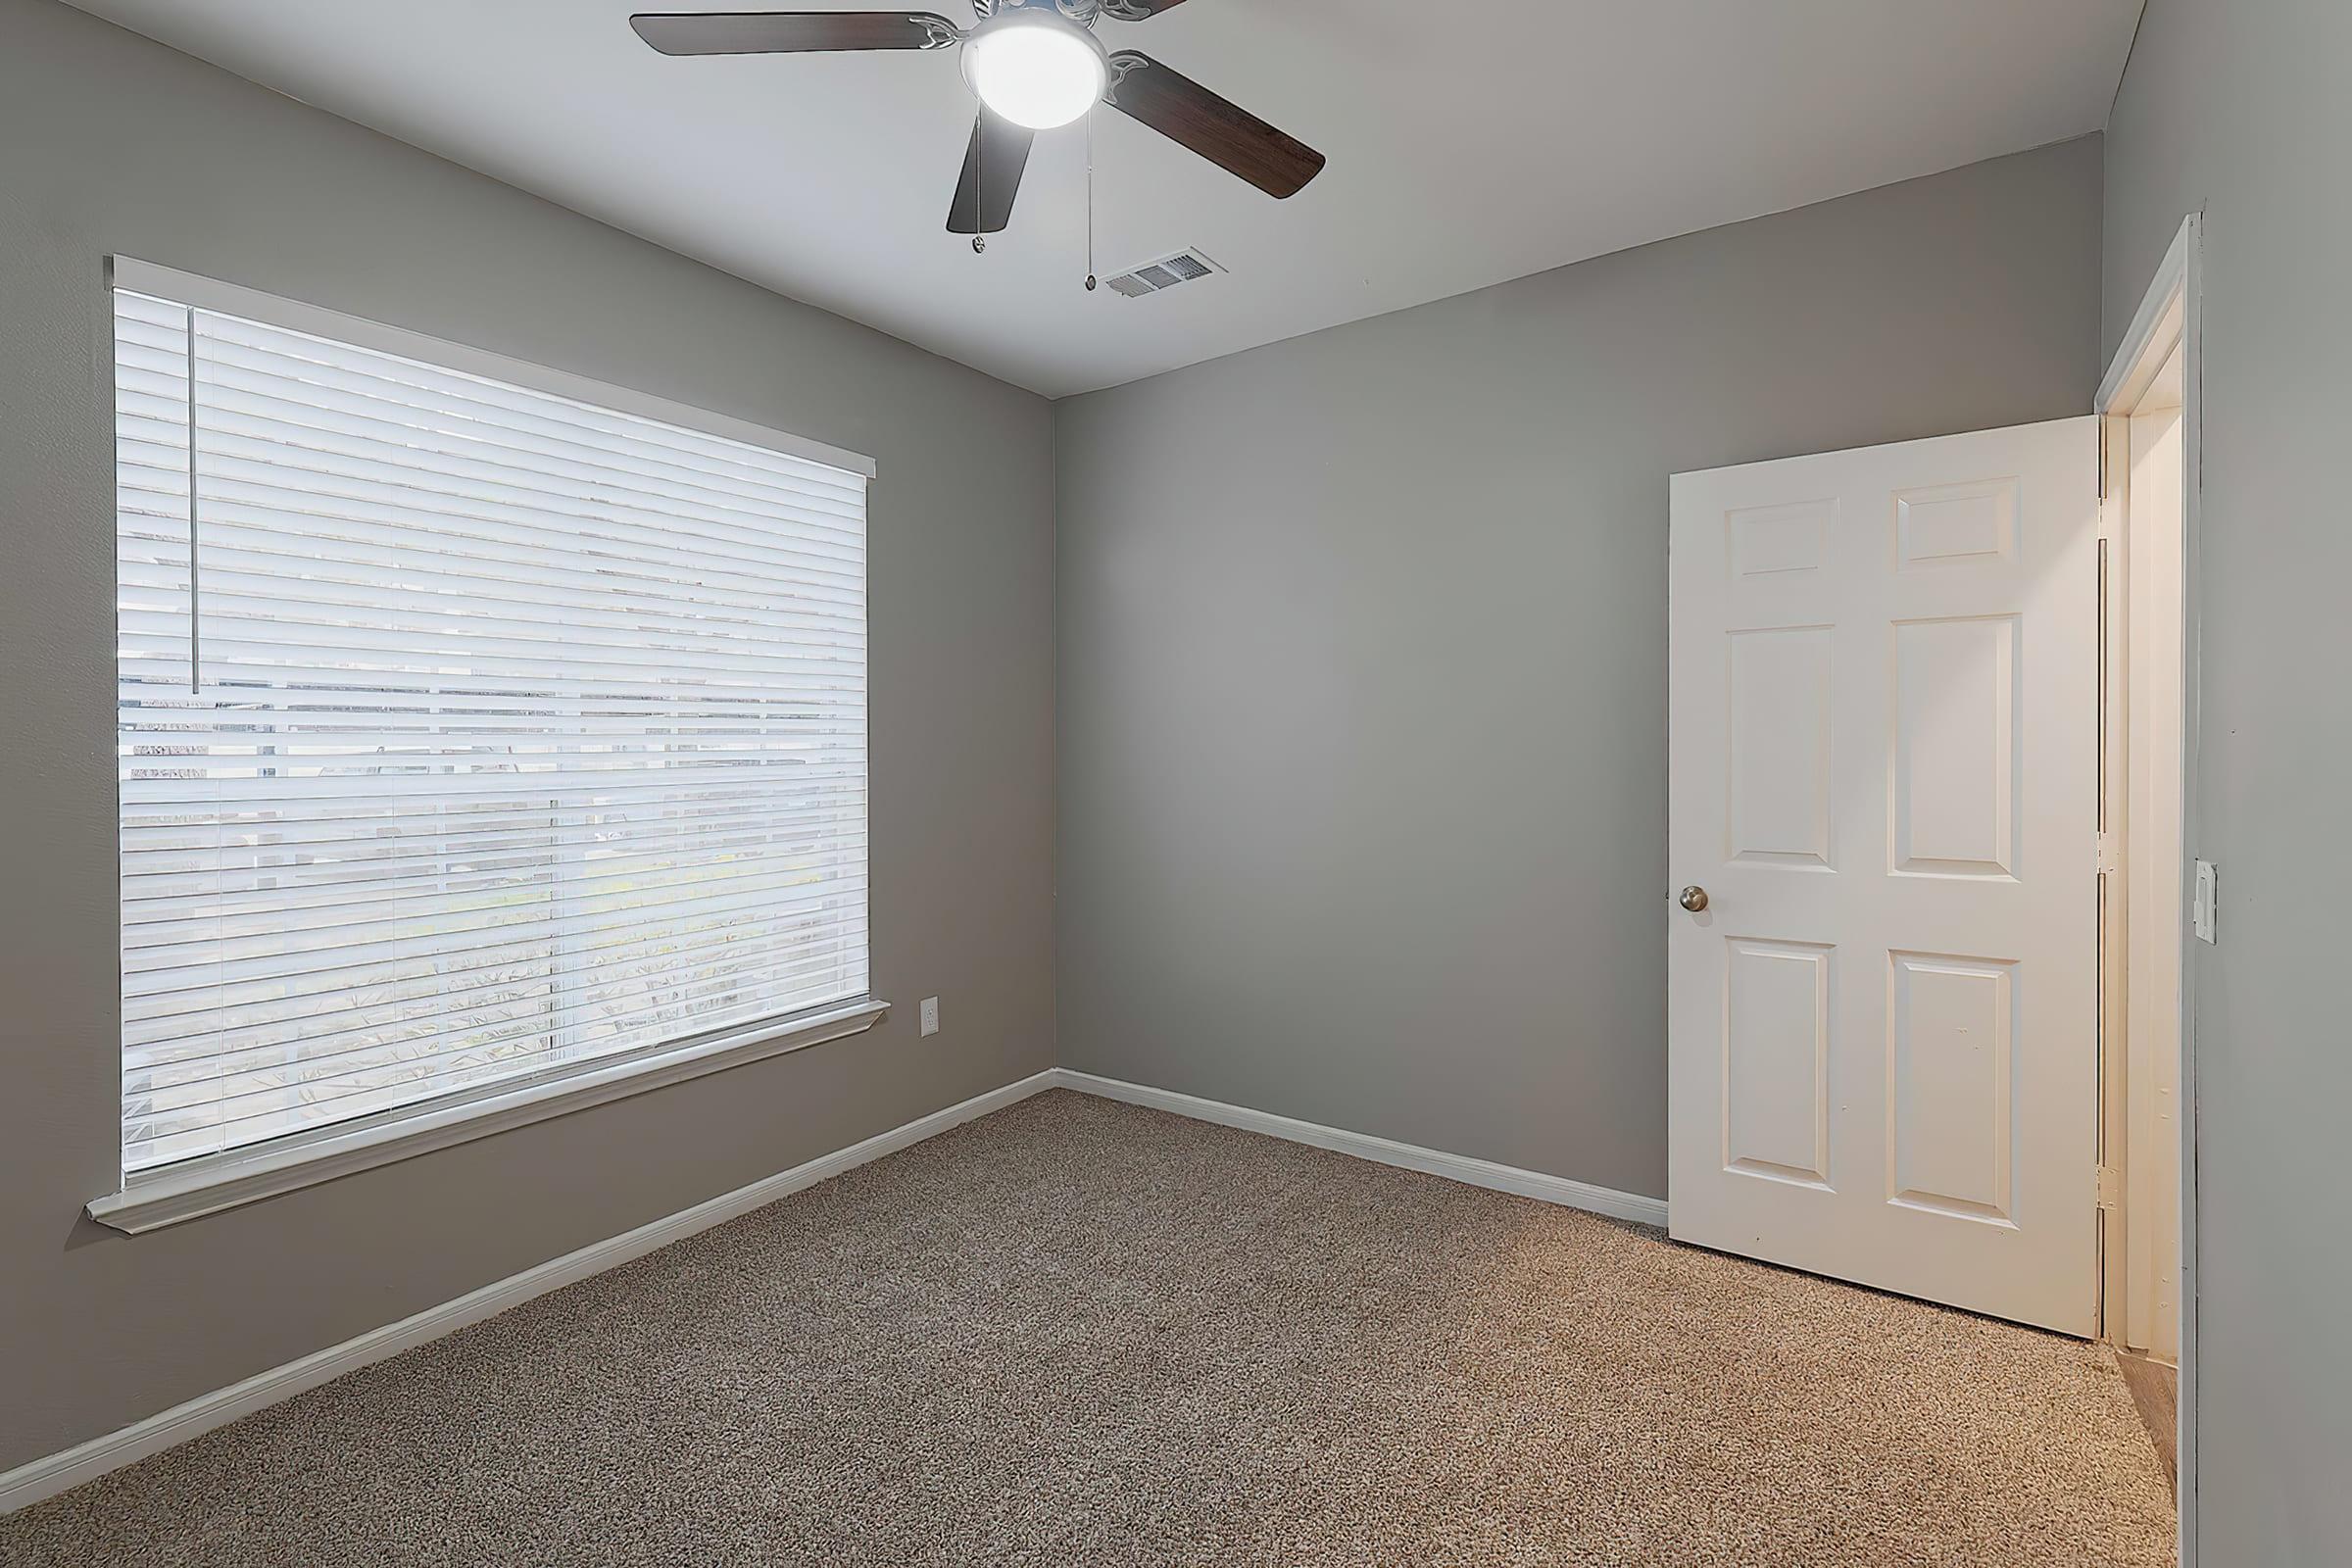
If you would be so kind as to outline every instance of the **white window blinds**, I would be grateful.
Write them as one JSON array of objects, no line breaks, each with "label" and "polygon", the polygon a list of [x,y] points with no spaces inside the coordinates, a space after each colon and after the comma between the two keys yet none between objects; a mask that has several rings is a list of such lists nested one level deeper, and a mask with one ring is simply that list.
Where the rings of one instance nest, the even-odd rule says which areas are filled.
[{"label": "white window blinds", "polygon": [[129,1172],[673,1048],[864,993],[868,986],[863,475],[758,445],[119,287],[116,321],[123,1166]]}]

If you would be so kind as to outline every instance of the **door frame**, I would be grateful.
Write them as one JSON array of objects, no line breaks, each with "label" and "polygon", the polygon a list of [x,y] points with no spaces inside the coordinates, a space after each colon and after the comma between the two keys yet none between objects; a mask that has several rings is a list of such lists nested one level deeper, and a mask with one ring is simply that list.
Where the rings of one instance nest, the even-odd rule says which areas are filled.
[{"label": "door frame", "polygon": [[[2101,487],[2110,518],[2124,499],[2110,480],[2119,460],[2128,473],[2130,417],[2177,347],[2182,358],[2183,388],[2180,416],[2182,564],[2180,648],[2181,739],[2180,909],[2189,910],[2195,897],[2196,848],[2202,837],[2197,760],[2200,754],[2199,652],[2202,374],[2201,258],[2202,213],[2190,213],[2180,226],[2102,379],[2094,405],[2107,436]],[[2178,966],[2180,1123],[2178,1473],[2179,1549],[2183,1568],[2195,1563],[2197,1335],[2197,1116],[2194,1063],[2193,955],[2198,938],[2184,913]],[[2120,1031],[2106,1029],[2108,1008],[2102,1007],[2101,1149],[2128,1147],[2126,1097],[2107,1093],[2110,1066],[2121,1067],[2128,1050]],[[2121,974],[2121,954],[2108,950],[2119,921],[2102,919],[2102,978]],[[2103,1323],[2108,1302],[2121,1299],[2121,1271],[2103,1254],[2101,1283]],[[2101,745],[2113,760],[2116,712],[2102,719]],[[2128,785],[2129,767],[2106,769],[2109,796]]]}]

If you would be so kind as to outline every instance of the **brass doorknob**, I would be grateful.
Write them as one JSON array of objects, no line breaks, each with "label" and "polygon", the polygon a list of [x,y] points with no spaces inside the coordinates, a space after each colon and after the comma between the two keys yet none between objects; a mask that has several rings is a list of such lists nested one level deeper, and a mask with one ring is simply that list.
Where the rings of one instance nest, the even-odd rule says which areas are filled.
[{"label": "brass doorknob", "polygon": [[1708,894],[1702,887],[1693,884],[1683,889],[1678,901],[1683,908],[1693,913],[1705,910],[1709,904]]}]

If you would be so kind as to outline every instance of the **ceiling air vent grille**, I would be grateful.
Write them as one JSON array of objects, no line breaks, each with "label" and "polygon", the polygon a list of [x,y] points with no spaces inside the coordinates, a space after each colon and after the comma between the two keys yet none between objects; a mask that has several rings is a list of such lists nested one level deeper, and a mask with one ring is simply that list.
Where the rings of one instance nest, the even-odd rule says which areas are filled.
[{"label": "ceiling air vent grille", "polygon": [[1139,298],[1226,270],[1198,250],[1194,249],[1179,252],[1137,267],[1127,271],[1102,280],[1114,291],[1128,298]]}]

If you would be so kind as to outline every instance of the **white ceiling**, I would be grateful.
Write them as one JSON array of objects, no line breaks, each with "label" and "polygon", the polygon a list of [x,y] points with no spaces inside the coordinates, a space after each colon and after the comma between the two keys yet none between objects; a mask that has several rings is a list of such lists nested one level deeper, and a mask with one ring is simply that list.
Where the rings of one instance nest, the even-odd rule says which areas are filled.
[{"label": "white ceiling", "polygon": [[[829,309],[1053,397],[1088,390],[1637,245],[2068,138],[2103,126],[2142,0],[1195,0],[1145,24],[1100,24],[1108,46],[1142,49],[1324,151],[1329,169],[1294,200],[1277,203],[1110,110],[1093,114],[1098,263],[1103,275],[1190,244],[1231,272],[1140,302],[1085,290],[1085,125],[1040,136],[1010,227],[979,255],[943,225],[974,110],[953,52],[716,59],[666,59],[641,44],[625,24],[632,10],[760,9],[747,0],[74,0],[83,8],[244,75],[790,296]],[[768,9],[868,9],[843,0],[768,0]],[[969,0],[913,0],[965,23]]]}]

